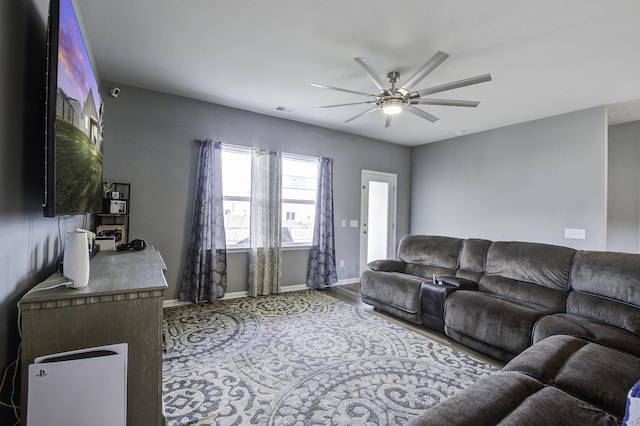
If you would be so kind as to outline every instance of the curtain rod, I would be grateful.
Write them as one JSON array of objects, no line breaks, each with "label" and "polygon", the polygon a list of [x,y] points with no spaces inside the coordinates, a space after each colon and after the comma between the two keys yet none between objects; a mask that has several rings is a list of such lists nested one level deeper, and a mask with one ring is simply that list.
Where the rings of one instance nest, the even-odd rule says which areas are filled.
[{"label": "curtain rod", "polygon": [[[194,139],[193,142],[198,143],[200,143],[207,140],[212,140],[214,139],[207,138],[203,138],[205,139]],[[223,142],[220,141],[216,141],[214,140],[214,142],[221,143]]]},{"label": "curtain rod", "polygon": [[[317,161],[320,157],[311,156],[307,155],[290,153],[282,151],[283,155],[290,158],[295,158],[300,160],[313,161]],[[250,150],[253,148],[261,148],[259,147],[247,146],[230,144],[222,142],[220,142],[224,148],[229,148],[232,150]],[[194,139],[194,142],[199,143],[206,139]]]},{"label": "curtain rod", "polygon": [[[220,143],[225,147],[235,149],[250,149],[253,147],[249,147],[240,145],[236,145],[225,143],[221,141],[214,141]],[[193,142],[198,143],[200,143],[205,140],[213,140],[209,138],[205,138],[203,139],[194,139]]]}]

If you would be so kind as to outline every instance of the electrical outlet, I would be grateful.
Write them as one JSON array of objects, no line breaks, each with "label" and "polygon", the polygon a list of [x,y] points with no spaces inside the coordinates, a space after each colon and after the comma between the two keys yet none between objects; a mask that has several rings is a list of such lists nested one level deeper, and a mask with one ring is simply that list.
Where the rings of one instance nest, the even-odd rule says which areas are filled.
[{"label": "electrical outlet", "polygon": [[568,239],[586,239],[586,229],[574,229],[568,228],[566,229],[565,230],[565,238]]},{"label": "electrical outlet", "polygon": [[345,263],[344,260],[340,260],[339,265],[340,268],[344,268],[345,267]]}]

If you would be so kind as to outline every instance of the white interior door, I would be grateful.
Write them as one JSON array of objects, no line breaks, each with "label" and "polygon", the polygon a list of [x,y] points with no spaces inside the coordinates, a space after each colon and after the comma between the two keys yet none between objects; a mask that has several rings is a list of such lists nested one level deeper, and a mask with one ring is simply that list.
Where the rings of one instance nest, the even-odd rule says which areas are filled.
[{"label": "white interior door", "polygon": [[396,196],[397,174],[363,170],[361,177],[361,215],[360,238],[360,273],[366,269],[368,263],[373,260],[391,258],[395,257],[395,233],[396,211]]}]

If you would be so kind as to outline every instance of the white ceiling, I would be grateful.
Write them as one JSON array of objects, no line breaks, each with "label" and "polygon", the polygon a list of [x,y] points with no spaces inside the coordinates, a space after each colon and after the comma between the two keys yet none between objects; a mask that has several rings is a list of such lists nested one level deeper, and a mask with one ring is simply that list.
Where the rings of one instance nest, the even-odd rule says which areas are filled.
[{"label": "white ceiling", "polygon": [[[354,0],[78,0],[102,79],[169,93],[325,127],[410,146],[454,137],[462,132],[471,133],[596,106],[640,100],[640,0],[548,0],[526,1],[502,0],[410,0],[402,1]],[[383,112],[375,111],[347,124],[343,121],[369,108],[363,105],[329,109],[312,109],[316,106],[363,101],[368,98],[341,92],[311,87],[308,83],[319,83],[374,94],[377,89],[353,58],[364,55],[381,77],[394,70],[401,72],[400,84],[440,49],[451,57],[413,89],[420,89],[489,72],[494,81],[441,93],[432,97],[482,101],[477,108],[418,106],[441,119],[434,124],[406,112],[394,119],[393,125],[385,130]],[[609,111],[626,121],[640,118],[640,108],[633,114],[623,107]],[[291,113],[275,111],[277,105],[292,109]]]}]

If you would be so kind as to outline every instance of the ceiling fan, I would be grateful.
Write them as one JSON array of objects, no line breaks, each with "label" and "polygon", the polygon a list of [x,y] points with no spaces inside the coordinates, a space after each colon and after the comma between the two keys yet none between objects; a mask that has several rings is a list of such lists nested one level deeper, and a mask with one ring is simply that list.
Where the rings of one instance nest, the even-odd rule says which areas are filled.
[{"label": "ceiling fan", "polygon": [[385,82],[376,74],[366,58],[362,57],[353,58],[360,65],[379,90],[380,94],[370,94],[311,82],[311,86],[365,96],[374,99],[367,101],[315,107],[313,108],[329,108],[365,104],[372,104],[371,108],[356,115],[346,120],[346,124],[375,110],[382,109],[386,116],[385,127],[390,127],[393,116],[405,110],[431,122],[436,122],[439,118],[415,106],[416,105],[437,105],[467,107],[477,107],[480,102],[475,101],[440,99],[428,99],[423,97],[429,95],[476,84],[491,81],[491,74],[486,74],[415,91],[410,90],[447,59],[449,55],[443,52],[439,51],[423,65],[400,87],[396,89],[396,84],[399,80],[400,74],[396,71],[392,71],[387,74],[387,81],[391,84],[390,88],[386,86]]}]

